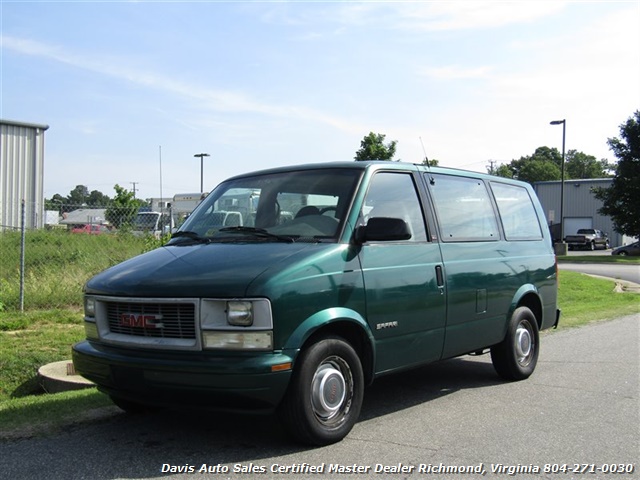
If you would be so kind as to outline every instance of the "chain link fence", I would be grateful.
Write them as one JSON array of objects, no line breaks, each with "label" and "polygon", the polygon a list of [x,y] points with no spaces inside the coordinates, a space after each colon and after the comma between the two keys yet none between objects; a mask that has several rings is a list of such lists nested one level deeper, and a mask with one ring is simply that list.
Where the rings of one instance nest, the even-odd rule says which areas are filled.
[{"label": "chain link fence", "polygon": [[18,311],[43,309],[80,308],[82,304],[82,289],[87,280],[101,271],[136,255],[160,246],[166,240],[171,227],[167,222],[167,214],[151,212],[138,213],[135,209],[109,206],[102,208],[60,204],[58,210],[44,212],[45,220],[43,228],[27,228],[24,221],[25,215],[33,206],[23,203],[9,208],[20,208],[22,221],[19,226],[0,225],[0,311]]}]

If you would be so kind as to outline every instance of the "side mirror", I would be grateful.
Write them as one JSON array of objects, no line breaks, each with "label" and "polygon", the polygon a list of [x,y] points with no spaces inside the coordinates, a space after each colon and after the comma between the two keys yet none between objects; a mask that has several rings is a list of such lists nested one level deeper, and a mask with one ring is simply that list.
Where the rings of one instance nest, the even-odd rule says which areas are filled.
[{"label": "side mirror", "polygon": [[407,224],[404,220],[398,218],[378,217],[369,218],[367,225],[357,227],[355,234],[355,241],[360,244],[369,241],[399,241],[411,239],[411,233]]}]

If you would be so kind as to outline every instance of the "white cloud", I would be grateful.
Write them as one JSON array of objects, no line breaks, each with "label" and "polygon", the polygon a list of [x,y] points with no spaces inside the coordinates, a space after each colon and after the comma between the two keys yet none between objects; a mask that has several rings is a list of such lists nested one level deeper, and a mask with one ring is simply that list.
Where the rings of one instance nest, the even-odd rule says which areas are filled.
[{"label": "white cloud", "polygon": [[406,30],[441,31],[484,29],[535,21],[556,14],[566,8],[567,2],[561,1],[484,1],[478,0],[442,1],[411,1],[391,2],[387,1],[314,3],[312,8],[304,2],[271,5],[261,18],[264,22],[303,26],[339,24],[345,27],[370,27],[374,25],[384,29]]},{"label": "white cloud", "polygon": [[466,68],[459,65],[448,65],[450,66],[436,67],[430,67],[422,68],[419,73],[427,77],[440,80],[478,79],[487,78],[490,76],[491,68],[487,66],[470,68]]},{"label": "white cloud", "polygon": [[532,22],[544,17],[553,15],[564,9],[566,2],[557,1],[551,2],[541,1],[472,1],[452,1],[424,2],[405,4],[400,9],[403,27],[429,31],[445,31],[494,28],[526,22]]},{"label": "white cloud", "polygon": [[173,79],[157,72],[144,71],[124,65],[122,59],[112,58],[100,61],[74,54],[57,47],[46,45],[36,41],[3,35],[2,40],[4,48],[23,54],[43,57],[78,68],[88,70],[142,86],[147,87],[191,100],[197,108],[220,112],[254,113],[272,116],[322,123],[347,132],[360,131],[361,127],[342,118],[304,107],[292,105],[266,103],[257,101],[250,96],[237,92],[207,88]]}]

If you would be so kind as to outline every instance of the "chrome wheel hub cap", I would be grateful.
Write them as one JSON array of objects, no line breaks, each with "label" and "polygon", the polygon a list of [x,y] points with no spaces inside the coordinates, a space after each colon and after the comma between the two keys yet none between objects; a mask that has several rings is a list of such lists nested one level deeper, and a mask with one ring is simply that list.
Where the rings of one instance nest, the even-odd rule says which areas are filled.
[{"label": "chrome wheel hub cap", "polygon": [[346,394],[346,383],[342,372],[330,364],[324,364],[320,366],[313,379],[311,397],[313,407],[317,415],[324,418],[330,418],[338,412],[344,401]]},{"label": "chrome wheel hub cap", "polygon": [[517,327],[515,342],[516,353],[519,363],[526,363],[528,359],[532,353],[533,347],[533,342],[530,330],[521,324]]}]

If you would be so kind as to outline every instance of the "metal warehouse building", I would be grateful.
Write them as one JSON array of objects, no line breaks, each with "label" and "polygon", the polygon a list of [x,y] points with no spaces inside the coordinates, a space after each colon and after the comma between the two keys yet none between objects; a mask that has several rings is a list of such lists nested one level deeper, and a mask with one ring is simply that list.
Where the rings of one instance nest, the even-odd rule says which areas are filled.
[{"label": "metal warehouse building", "polygon": [[17,228],[21,228],[21,202],[25,201],[25,227],[30,228],[40,228],[44,224],[44,133],[50,126],[4,120],[0,119],[0,230]]},{"label": "metal warehouse building", "polygon": [[[591,228],[598,229],[608,234],[611,246],[615,247],[628,243],[628,239],[622,235],[614,231],[612,222],[610,217],[599,214],[598,209],[602,207],[602,202],[594,197],[593,188],[608,188],[612,186],[613,178],[603,178],[601,179],[590,179],[564,180],[564,236],[575,234],[579,228]],[[561,210],[560,206],[562,181],[550,181],[548,182],[538,182],[533,185],[547,217],[554,239],[560,239],[560,220]]]}]

